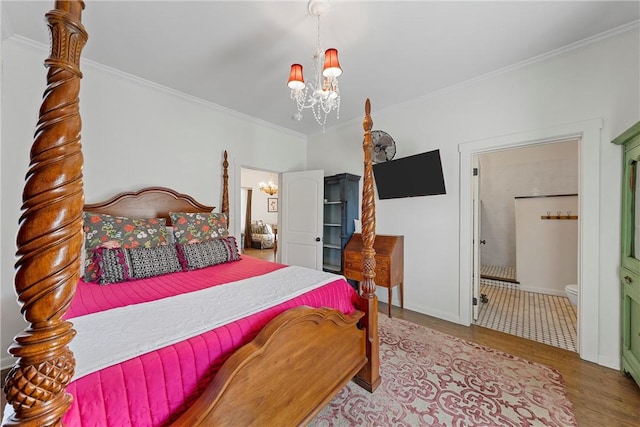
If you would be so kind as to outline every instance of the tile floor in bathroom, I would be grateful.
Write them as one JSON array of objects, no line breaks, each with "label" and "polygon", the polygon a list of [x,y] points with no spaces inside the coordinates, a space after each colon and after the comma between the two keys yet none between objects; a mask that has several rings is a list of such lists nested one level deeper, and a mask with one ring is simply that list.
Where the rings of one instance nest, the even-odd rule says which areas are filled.
[{"label": "tile floor in bathroom", "polygon": [[487,303],[480,302],[480,313],[476,324],[485,327],[576,352],[577,348],[577,311],[575,306],[571,305],[567,297],[563,297],[529,292],[520,290],[517,284],[498,280],[480,279],[480,292],[488,297]]},{"label": "tile floor in bathroom", "polygon": [[509,266],[503,266],[481,265],[480,274],[481,278],[488,279],[499,280],[508,282],[519,283],[516,279],[516,268]]}]

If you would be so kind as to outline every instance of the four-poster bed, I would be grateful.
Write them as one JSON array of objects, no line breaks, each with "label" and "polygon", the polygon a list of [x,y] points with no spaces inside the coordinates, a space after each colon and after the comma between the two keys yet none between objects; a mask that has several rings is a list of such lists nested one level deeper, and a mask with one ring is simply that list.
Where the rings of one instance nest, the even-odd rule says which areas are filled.
[{"label": "four-poster bed", "polygon": [[[95,425],[97,418],[81,423],[82,412],[92,412],[92,406],[83,407],[83,389],[92,389],[96,375],[111,378],[119,376],[100,370],[76,380],[76,360],[69,346],[84,341],[87,334],[79,326],[94,315],[175,298],[173,287],[168,285],[166,293],[113,307],[87,308],[96,296],[134,287],[138,290],[145,286],[155,289],[154,278],[102,286],[80,280],[81,254],[83,250],[83,211],[120,217],[162,219],[169,224],[174,212],[195,213],[212,212],[211,207],[199,203],[188,196],[160,186],[120,195],[102,203],[83,205],[81,130],[78,102],[81,74],[79,64],[81,51],[88,37],[80,21],[84,4],[81,0],[59,1],[47,15],[51,36],[51,55],[46,61],[48,85],[44,95],[23,196],[23,213],[17,238],[18,256],[15,286],[28,328],[16,337],[10,351],[17,359],[4,384],[4,392],[14,413],[4,422],[8,425]],[[362,204],[363,278],[359,295],[350,290],[349,307],[326,308],[323,302],[312,308],[316,293],[331,287],[342,290],[346,281],[339,277],[327,284],[273,307],[233,322],[253,322],[237,347],[225,354],[213,355],[203,363],[217,368],[215,373],[200,373],[189,379],[196,384],[190,394],[166,410],[167,418],[148,422],[186,426],[199,425],[298,424],[308,422],[350,379],[371,392],[380,384],[374,268],[375,211],[371,154],[371,128],[370,107],[368,99],[365,106],[364,135],[364,178]],[[292,268],[271,263],[259,264],[235,259],[230,263],[168,274],[163,278],[193,277],[217,268],[212,276],[261,278]],[[127,388],[138,379],[125,367],[127,363],[153,367],[145,358],[163,352],[163,348],[104,369],[118,369],[123,379],[115,384]],[[208,340],[217,328],[170,345],[168,352],[180,355],[183,347],[198,348],[192,340]],[[222,213],[229,214],[227,156],[225,151],[223,165],[223,188]],[[184,369],[179,355],[173,358],[176,365],[164,365],[167,390],[173,390],[174,369]],[[237,273],[246,262],[266,275]],[[148,414],[161,411],[149,404]],[[207,347],[195,355],[214,352]],[[114,394],[124,394],[122,389],[115,389]],[[182,310],[189,314],[191,305]]]}]

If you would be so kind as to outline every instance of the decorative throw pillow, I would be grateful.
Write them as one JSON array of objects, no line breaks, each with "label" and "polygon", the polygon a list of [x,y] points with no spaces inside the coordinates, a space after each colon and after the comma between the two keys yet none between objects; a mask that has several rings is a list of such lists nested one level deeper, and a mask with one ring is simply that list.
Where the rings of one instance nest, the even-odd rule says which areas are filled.
[{"label": "decorative throw pillow", "polygon": [[228,236],[228,232],[227,225],[228,223],[226,214],[220,213],[198,213],[176,212],[171,212],[170,215],[174,230],[175,242],[179,244],[194,243],[203,242],[209,240],[223,238]]},{"label": "decorative throw pillow", "polygon": [[86,254],[84,280],[91,282],[96,281],[98,273],[97,266],[94,262],[93,250],[100,247],[109,248],[130,248],[145,247],[149,248],[167,244],[166,227],[166,219],[158,218],[128,218],[88,212],[83,212],[85,244]]},{"label": "decorative throw pillow", "polygon": [[175,245],[164,245],[152,248],[137,248],[125,249],[125,256],[129,269],[131,278],[136,279],[151,277],[182,271],[182,266],[179,260]]},{"label": "decorative throw pillow", "polygon": [[157,276],[182,271],[182,266],[175,245],[165,245],[152,248],[94,248],[94,259],[97,266],[97,283],[102,285]]},{"label": "decorative throw pillow", "polygon": [[176,245],[180,254],[184,270],[193,270],[224,263],[239,260],[240,257],[235,237],[230,236],[225,238],[205,241],[206,242],[187,244],[180,244]]},{"label": "decorative throw pillow", "polygon": [[252,222],[251,225],[251,230],[252,234],[267,234],[266,232],[265,225],[262,221],[258,221],[256,222]]},{"label": "decorative throw pillow", "polygon": [[127,264],[125,260],[124,250],[121,248],[110,248],[100,247],[93,250],[93,256],[94,262],[97,267],[97,273],[96,282],[101,285],[105,285],[130,280],[130,277]]}]

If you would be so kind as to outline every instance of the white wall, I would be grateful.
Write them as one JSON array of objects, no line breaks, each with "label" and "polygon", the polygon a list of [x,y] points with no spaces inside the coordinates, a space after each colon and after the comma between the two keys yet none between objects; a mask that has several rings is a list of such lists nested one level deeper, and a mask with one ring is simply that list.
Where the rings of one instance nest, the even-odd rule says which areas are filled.
[{"label": "white wall", "polygon": [[578,159],[578,141],[567,141],[522,148],[498,151],[479,156],[480,172],[481,224],[481,237],[486,243],[481,246],[481,263],[484,265],[516,267],[516,251],[514,197],[566,194],[577,194],[579,174]]},{"label": "white wall", "polygon": [[[401,234],[405,236],[405,307],[456,322],[461,321],[460,288],[461,278],[459,274],[460,253],[459,230],[460,185],[471,185],[459,182],[460,168],[458,144],[598,118],[603,120],[599,151],[600,162],[599,247],[599,312],[585,314],[597,319],[598,363],[614,367],[619,363],[619,291],[618,287],[621,150],[609,142],[640,118],[640,57],[640,39],[637,26],[629,31],[553,56],[445,90],[398,107],[382,111],[376,109],[375,87],[371,93],[373,129],[385,130],[393,136],[397,144],[397,158],[440,148],[447,191],[447,195],[377,201],[377,231],[382,234]],[[326,174],[345,172],[360,174],[362,169],[362,127],[360,121],[309,138],[308,168],[324,169]],[[321,153],[337,153],[328,160]],[[387,301],[384,292],[379,292],[380,300]]]},{"label": "white wall", "polygon": [[[563,216],[578,216],[578,196],[561,196],[557,197],[528,197],[515,199],[515,231],[517,252],[516,257],[516,277],[520,284],[520,290],[559,296],[567,296],[564,289],[567,284],[578,284],[578,242],[579,224],[577,219],[562,219]],[[546,219],[548,212],[550,217]]]},{"label": "white wall", "polygon": [[[82,138],[85,163],[84,169],[85,199],[88,203],[102,200],[118,192],[153,185],[170,187],[193,196],[202,203],[219,206],[222,186],[221,174],[222,152],[228,149],[230,158],[230,196],[233,234],[239,238],[240,233],[239,209],[240,186],[235,171],[241,164],[248,164],[267,170],[285,171],[306,169],[306,137],[274,127],[218,107],[83,60],[80,104],[83,123]],[[48,53],[47,47],[13,38],[3,41],[1,178],[2,194],[0,263],[1,297],[1,329],[2,367],[6,367],[9,361],[6,350],[15,334],[24,328],[24,323],[19,313],[13,288],[15,240],[21,203],[21,195],[41,99],[46,83],[46,71],[42,64]]]}]

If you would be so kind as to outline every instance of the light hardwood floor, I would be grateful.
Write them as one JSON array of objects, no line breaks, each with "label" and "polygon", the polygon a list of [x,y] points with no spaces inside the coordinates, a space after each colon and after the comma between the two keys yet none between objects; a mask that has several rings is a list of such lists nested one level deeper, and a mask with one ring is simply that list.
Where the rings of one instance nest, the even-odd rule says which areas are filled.
[{"label": "light hardwood floor", "polygon": [[246,248],[243,250],[243,254],[262,259],[269,261],[275,261],[275,255],[273,249],[261,249]]},{"label": "light hardwood floor", "polygon": [[[392,316],[412,322],[526,359],[538,363],[557,369],[563,377],[575,413],[578,427],[635,427],[640,426],[640,389],[632,379],[618,371],[581,360],[576,353],[500,332],[474,325],[467,327],[455,324],[394,306],[392,310]],[[380,303],[380,315],[387,315],[387,304]]]}]

